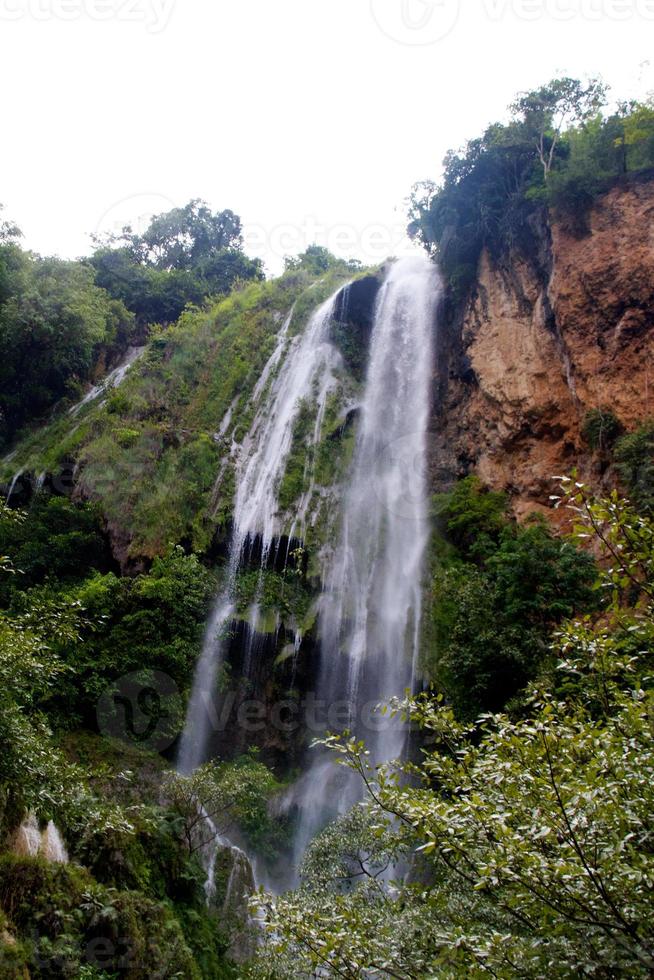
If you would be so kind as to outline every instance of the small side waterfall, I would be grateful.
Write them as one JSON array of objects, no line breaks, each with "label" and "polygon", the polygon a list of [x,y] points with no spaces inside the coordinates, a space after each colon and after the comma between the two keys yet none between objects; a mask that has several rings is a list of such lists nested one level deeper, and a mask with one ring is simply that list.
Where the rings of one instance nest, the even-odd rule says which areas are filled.
[{"label": "small side waterfall", "polygon": [[13,853],[26,857],[41,857],[47,861],[53,863],[67,864],[69,860],[68,853],[62,837],[54,822],[50,820],[43,831],[40,830],[36,815],[31,811],[25,817],[14,836],[12,846]]},{"label": "small side waterfall", "polygon": [[24,472],[22,468],[16,472],[12,478],[7,494],[5,502],[8,506],[9,505],[18,481]]},{"label": "small side waterfall", "polygon": [[68,853],[62,837],[54,822],[50,820],[41,835],[41,842],[40,853],[47,861],[64,864],[68,863]]},{"label": "small side waterfall", "polygon": [[277,344],[253,393],[253,397],[262,399],[249,432],[243,443],[236,469],[236,490],[234,508],[234,523],[225,585],[215,604],[206,630],[203,648],[197,667],[178,758],[178,769],[187,774],[204,761],[208,742],[212,729],[216,682],[224,654],[221,633],[234,615],[234,588],[237,574],[251,544],[258,538],[261,543],[261,569],[265,567],[272,545],[280,532],[277,496],[292,443],[294,424],[303,401],[311,395],[316,379],[325,398],[329,387],[324,383],[338,357],[328,338],[336,294],[315,311],[302,334],[288,340],[290,317],[281,329]]},{"label": "small side waterfall", "polygon": [[[346,706],[349,729],[364,738],[375,762],[388,761],[401,755],[406,740],[402,725],[376,713],[374,706],[413,687],[417,661],[420,624],[423,560],[429,536],[426,467],[427,433],[432,372],[432,340],[439,289],[438,275],[433,265],[420,257],[394,262],[378,295],[362,410],[350,480],[344,497],[340,540],[325,575],[320,620],[322,663],[316,695],[325,706]],[[292,791],[288,804],[300,809],[295,851],[298,862],[311,838],[329,818],[350,808],[362,793],[357,780],[322,754],[317,758]]]},{"label": "small side waterfall", "polygon": [[36,816],[33,812],[29,812],[25,817],[15,834],[12,847],[13,852],[19,856],[30,857],[37,857],[41,846],[41,834]]},{"label": "small side waterfall", "polygon": [[102,395],[107,394],[113,389],[119,387],[136,360],[146,351],[144,346],[138,347],[129,347],[121,362],[100,381],[89,390],[80,401],[69,409],[69,415],[76,419],[82,408]]}]

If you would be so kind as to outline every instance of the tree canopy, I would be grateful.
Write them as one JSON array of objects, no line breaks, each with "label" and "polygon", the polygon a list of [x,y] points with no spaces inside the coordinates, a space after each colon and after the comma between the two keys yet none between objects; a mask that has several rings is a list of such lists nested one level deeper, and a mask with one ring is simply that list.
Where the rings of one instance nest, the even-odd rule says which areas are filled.
[{"label": "tree canopy", "polygon": [[237,281],[262,279],[263,275],[260,261],[248,258],[243,251],[241,219],[231,209],[213,213],[204,202],[194,199],[184,206],[153,217],[145,231],[139,235],[129,224],[119,233],[96,239],[97,248],[90,260],[96,274],[96,283],[120,300],[144,323],[170,323],[177,319],[187,303],[200,304],[205,297],[227,293]]},{"label": "tree canopy", "polygon": [[486,246],[497,258],[530,236],[531,218],[538,209],[548,205],[556,216],[582,226],[586,209],[609,181],[625,173],[654,166],[654,104],[650,101],[621,103],[607,115],[602,114],[608,88],[597,78],[585,82],[562,76],[530,92],[521,93],[509,108],[509,122],[491,124],[480,137],[471,140],[458,152],[450,151],[444,159],[441,183],[426,181],[415,185],[409,204],[409,234],[418,239],[431,254],[437,254],[442,268],[456,294],[464,293],[474,278],[481,250]]}]

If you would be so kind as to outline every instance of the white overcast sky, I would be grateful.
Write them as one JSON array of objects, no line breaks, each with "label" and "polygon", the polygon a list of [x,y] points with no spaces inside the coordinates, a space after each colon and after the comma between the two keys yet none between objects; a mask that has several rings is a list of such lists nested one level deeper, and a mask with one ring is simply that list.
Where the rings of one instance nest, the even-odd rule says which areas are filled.
[{"label": "white overcast sky", "polygon": [[270,272],[281,269],[283,253],[296,253],[313,241],[369,262],[403,250],[404,199],[415,180],[438,177],[444,152],[477,135],[488,122],[501,117],[514,94],[563,72],[577,76],[599,73],[611,84],[615,98],[641,96],[654,85],[649,59],[654,40],[654,0],[379,0],[0,0],[0,72],[3,146],[0,156],[0,202],[23,229],[27,246],[41,252],[72,257],[90,251],[90,232],[114,230],[131,219],[139,226],[150,215],[201,196],[214,208],[230,207],[240,214],[248,231],[248,251],[262,255]]}]

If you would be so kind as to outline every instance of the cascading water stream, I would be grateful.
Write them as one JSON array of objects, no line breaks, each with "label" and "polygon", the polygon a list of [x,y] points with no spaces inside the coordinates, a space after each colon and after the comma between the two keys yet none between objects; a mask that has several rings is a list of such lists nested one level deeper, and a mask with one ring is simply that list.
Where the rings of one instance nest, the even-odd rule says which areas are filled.
[{"label": "cascading water stream", "polygon": [[[413,685],[420,627],[423,559],[428,539],[426,451],[432,365],[432,339],[439,288],[438,274],[430,262],[417,258],[393,263],[377,296],[368,367],[353,461],[342,497],[340,537],[324,570],[320,609],[321,668],[315,693],[322,705],[347,705],[350,727],[365,738],[378,762],[398,756],[404,749],[405,734],[397,724],[379,724],[372,707]],[[212,611],[196,673],[178,759],[178,770],[188,774],[205,760],[215,720],[216,684],[226,650],[221,634],[236,615],[235,588],[240,567],[260,548],[261,577],[281,533],[278,494],[292,446],[294,429],[302,404],[310,399],[314,407],[313,445],[320,440],[326,405],[342,358],[328,339],[335,308],[336,295],[316,311],[302,334],[289,339],[290,316],[281,328],[275,348],[254,391],[255,419],[237,455],[233,529],[225,583]],[[348,809],[361,797],[361,786],[323,754],[319,755],[287,796],[286,806],[299,812],[295,846],[295,869],[312,837],[333,816]],[[305,466],[304,487],[289,537],[304,534],[314,480],[312,459]],[[245,637],[245,660],[256,657],[257,590]],[[209,876],[215,855],[206,855]],[[339,727],[329,719],[326,728]]]},{"label": "cascading water stream", "polygon": [[[388,761],[402,754],[406,738],[402,725],[374,712],[375,705],[401,694],[414,684],[419,638],[423,560],[429,537],[426,466],[427,436],[432,370],[432,341],[439,290],[438,272],[428,260],[412,258],[395,262],[383,283],[377,300],[366,383],[352,469],[343,504],[341,539],[325,573],[320,617],[321,669],[316,695],[323,707],[346,705],[349,717],[348,728],[364,738],[376,762]],[[297,864],[314,834],[332,817],[349,809],[362,794],[357,780],[323,754],[318,756],[290,793],[287,805],[300,811],[294,851]]]},{"label": "cascading water stream", "polygon": [[197,667],[178,759],[178,769],[188,774],[204,760],[212,727],[216,681],[224,654],[221,632],[235,614],[234,588],[239,568],[251,544],[258,538],[261,543],[261,570],[265,568],[272,544],[280,533],[277,495],[292,444],[294,425],[303,400],[310,396],[315,380],[323,378],[329,373],[338,355],[327,339],[334,308],[335,295],[319,307],[310,319],[303,333],[287,340],[290,317],[281,329],[277,344],[254,391],[253,398],[260,398],[268,387],[267,393],[241,449],[241,454],[236,470],[236,490],[234,506],[234,523],[225,585],[215,604],[206,630],[203,648]]}]

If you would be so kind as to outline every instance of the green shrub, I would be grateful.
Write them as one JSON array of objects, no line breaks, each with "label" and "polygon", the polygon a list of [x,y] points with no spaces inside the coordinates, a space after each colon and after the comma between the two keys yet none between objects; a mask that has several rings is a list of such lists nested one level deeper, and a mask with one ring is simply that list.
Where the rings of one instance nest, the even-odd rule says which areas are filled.
[{"label": "green shrub", "polygon": [[487,491],[475,476],[460,481],[450,493],[436,500],[436,508],[453,551],[443,550],[433,577],[431,595],[431,618],[426,628],[423,659],[429,675],[450,700],[459,718],[474,718],[479,712],[501,710],[547,663],[549,645],[548,638],[552,626],[579,610],[592,608],[597,600],[592,586],[596,572],[593,559],[572,544],[555,536],[541,520],[519,527],[508,518],[506,495]]},{"label": "green shrub", "polygon": [[70,865],[49,864],[40,860],[5,855],[0,858],[0,906],[19,935],[31,948],[30,975],[41,978],[77,978],[83,966],[101,967],[109,973],[118,970],[128,980],[141,980],[145,976],[200,978],[200,974],[177,921],[169,910],[140,893],[111,890],[98,885],[87,871]]},{"label": "green shrub", "polygon": [[81,580],[92,569],[105,570],[112,562],[102,530],[98,509],[88,504],[75,504],[67,498],[40,492],[33,501],[27,519],[19,523],[0,522],[0,553],[12,555],[15,566],[22,571],[18,576],[1,576],[0,581],[0,603],[7,604],[15,592],[43,583],[46,579],[69,583]]},{"label": "green shrub", "polygon": [[582,436],[590,447],[594,450],[605,451],[612,446],[623,430],[622,426],[618,418],[609,408],[596,408],[588,411],[585,416],[582,425]]},{"label": "green shrub", "polygon": [[654,513],[654,421],[647,421],[636,430],[619,438],[615,444],[614,457],[621,477],[624,482],[635,505],[647,513]]},{"label": "green shrub", "polygon": [[471,475],[457,482],[451,491],[436,497],[434,503],[434,511],[441,528],[451,543],[466,557],[484,556],[483,554],[494,549],[502,532],[508,524],[509,503],[506,494],[488,490],[477,476]]}]

